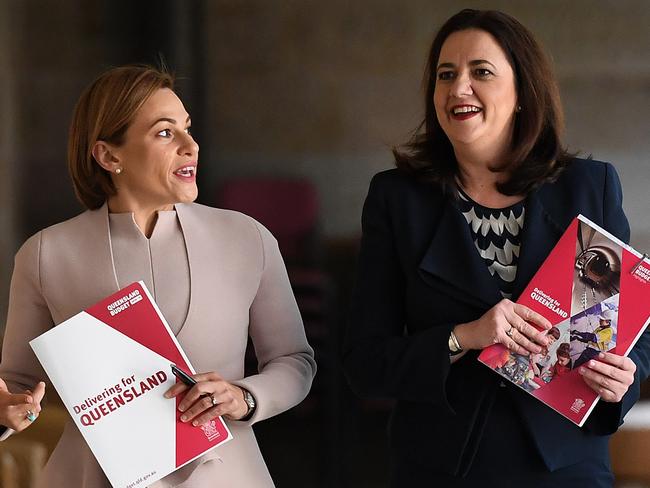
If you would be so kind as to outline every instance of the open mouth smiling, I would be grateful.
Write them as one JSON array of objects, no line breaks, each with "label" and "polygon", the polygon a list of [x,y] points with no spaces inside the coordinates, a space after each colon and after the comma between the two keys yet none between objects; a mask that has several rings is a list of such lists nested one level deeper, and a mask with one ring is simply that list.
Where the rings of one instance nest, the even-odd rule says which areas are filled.
[{"label": "open mouth smiling", "polygon": [[179,177],[184,178],[194,178],[196,175],[196,165],[192,164],[190,165],[186,165],[174,171],[173,174]]},{"label": "open mouth smiling", "polygon": [[471,105],[464,105],[460,106],[457,106],[453,107],[451,111],[453,115],[457,115],[471,113],[478,113],[482,111],[482,109],[478,107]]},{"label": "open mouth smiling", "polygon": [[482,108],[472,105],[457,105],[452,107],[450,111],[450,115],[455,119],[460,120],[464,120],[472,117],[482,112]]}]

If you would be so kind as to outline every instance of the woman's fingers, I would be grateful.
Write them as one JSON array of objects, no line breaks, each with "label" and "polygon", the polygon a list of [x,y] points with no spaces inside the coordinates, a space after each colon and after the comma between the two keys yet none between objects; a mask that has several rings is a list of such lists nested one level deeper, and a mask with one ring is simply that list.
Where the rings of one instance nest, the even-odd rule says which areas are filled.
[{"label": "woman's fingers", "polygon": [[12,394],[6,389],[6,385],[3,381],[0,387],[0,424],[4,425],[11,428],[16,431],[21,431],[28,427],[35,419],[41,411],[41,407],[40,403],[43,397],[45,390],[45,384],[41,382],[37,384],[33,391],[28,389],[23,393]]},{"label": "woman's fingers", "polygon": [[501,343],[517,354],[539,353],[550,343],[545,332],[553,326],[548,320],[538,313],[523,305],[514,303],[508,299],[504,299],[475,321],[457,325],[453,330],[464,349],[480,349],[495,343]]},{"label": "woman's fingers", "polygon": [[215,372],[208,372],[206,373],[201,373],[193,375],[193,378],[198,382],[214,382],[223,380],[223,378]]},{"label": "woman's fingers", "polygon": [[177,382],[164,393],[165,398],[172,398],[185,391],[189,389],[190,387],[181,382]]},{"label": "woman's fingers", "polygon": [[209,395],[223,390],[223,386],[221,386],[219,382],[202,381],[193,386],[188,392],[179,404],[179,411],[184,412],[187,410],[200,399],[205,398]]},{"label": "woman's fingers", "polygon": [[622,394],[619,390],[615,388],[615,384],[613,383],[604,376],[597,373],[586,368],[581,368],[580,372],[583,376],[585,383],[605,401],[610,402],[618,402],[622,398]]},{"label": "woman's fingers", "polygon": [[541,331],[535,327],[524,321],[523,324],[521,322],[517,327],[518,331],[525,335],[530,341],[535,342],[537,345],[542,346],[538,349],[541,351],[541,347],[544,347],[548,345],[549,341],[547,337],[547,333],[546,329]]},{"label": "woman's fingers", "polygon": [[36,386],[33,391],[27,389],[27,394],[32,397],[32,401],[30,402],[32,406],[30,410],[34,413],[37,414],[41,412],[41,402],[44,396],[45,392],[45,383],[41,381]]},{"label": "woman's fingers", "polygon": [[240,412],[241,409],[239,404],[236,400],[236,394],[240,393],[243,403],[243,397],[238,387],[224,384],[222,392],[202,396],[195,401],[181,416],[181,421],[187,422],[191,421],[193,425],[200,425],[208,421],[217,416],[226,415],[234,418],[238,418],[245,414],[246,406],[243,412]]},{"label": "woman's fingers", "polygon": [[[200,414],[215,407],[212,400],[213,396],[206,395],[199,398],[194,402],[188,408],[184,410],[179,407],[179,409],[183,412],[181,416],[181,421],[186,422],[194,420]],[[214,396],[215,400],[218,401],[216,396]]]},{"label": "woman's fingers", "polygon": [[[519,354],[537,353],[541,352],[541,347],[531,341],[530,336],[538,340],[539,331],[529,324],[524,321],[513,309],[504,314],[505,322],[505,328],[504,333],[507,337],[503,343],[507,345],[509,339],[513,341],[526,352]],[[509,347],[512,350],[517,351]]]},{"label": "woman's fingers", "polygon": [[631,374],[633,381],[633,376],[636,371],[636,364],[628,357],[620,356],[616,354],[605,352],[600,352],[598,358],[599,361],[613,366],[620,370],[625,371]]},{"label": "woman's fingers", "polygon": [[519,354],[524,354],[537,353],[541,352],[541,347],[535,344],[528,339],[517,327],[513,326],[509,331],[510,333],[509,338],[516,343],[519,347],[526,352]]},{"label": "woman's fingers", "polygon": [[[189,389],[179,404],[178,408],[182,413],[180,418],[181,422],[190,422],[195,426],[200,425],[218,416],[227,416],[233,419],[242,418],[248,410],[244,397],[242,389],[222,379],[217,373],[209,372],[192,376],[199,382]],[[171,388],[165,396],[172,397],[176,389]]]},{"label": "woman's fingers", "polygon": [[600,353],[598,359],[588,361],[585,366],[581,367],[579,371],[588,385],[601,396],[602,399],[609,402],[616,402],[620,401],[627,391],[634,380],[634,373],[637,367],[631,359],[608,353]]},{"label": "woman's fingers", "polygon": [[219,412],[223,407],[219,405],[210,408],[204,411],[200,415],[195,418],[188,418],[187,421],[192,421],[192,425],[197,426],[202,425],[219,416],[224,414]]},{"label": "woman's fingers", "polygon": [[603,401],[610,402],[616,402],[617,394],[601,385],[598,380],[590,378],[583,374],[583,378],[586,384],[600,396]]},{"label": "woman's fingers", "polygon": [[526,322],[535,324],[542,328],[546,330],[550,329],[552,325],[549,320],[540,314],[525,306],[520,304],[514,303],[513,309],[516,314],[520,317]]},{"label": "woman's fingers", "polygon": [[529,351],[523,346],[518,342],[522,338],[521,334],[518,334],[515,328],[513,326],[509,331],[510,335],[504,333],[504,337],[500,338],[500,342],[509,350],[514,353],[522,355],[529,355]]},{"label": "woman's fingers", "polygon": [[516,342],[512,340],[507,340],[504,344],[508,349],[514,353],[522,355],[527,356],[530,354],[527,350]]},{"label": "woman's fingers", "polygon": [[7,414],[3,424],[12,429],[18,432],[23,430],[31,425],[32,421],[28,420],[28,414],[30,413],[37,416],[38,413],[28,404],[9,406],[6,410]]},{"label": "woman's fingers", "polygon": [[32,393],[33,398],[33,402],[40,405],[40,403],[42,400],[44,396],[46,387],[45,383],[41,381],[37,384]]},{"label": "woman's fingers", "polygon": [[14,406],[31,405],[33,401],[32,395],[26,394],[13,394],[7,393],[4,398],[0,403],[8,406]]},{"label": "woman's fingers", "polygon": [[[197,385],[203,382],[213,382],[223,380],[217,373],[213,372],[209,372],[207,373],[202,373],[191,375],[192,378],[197,381]],[[193,388],[188,386],[181,382],[178,382],[164,393],[165,398],[171,398],[177,396],[177,395]],[[198,397],[200,395],[196,395],[194,398]]]},{"label": "woman's fingers", "polygon": [[186,412],[181,416],[181,420],[186,421],[191,421],[194,426],[200,425],[218,416],[220,416],[232,414],[237,406],[233,394],[229,389],[219,394],[210,395],[215,398],[216,406],[212,402],[212,398],[207,396],[200,399]]},{"label": "woman's fingers", "polygon": [[[545,318],[527,307],[519,304],[513,303],[512,310],[505,316],[510,325],[514,328],[516,332],[510,331],[512,337],[517,337],[516,341],[529,352],[534,353],[540,353],[543,346],[548,346],[548,340],[546,336],[546,331],[552,327],[551,323]],[[541,331],[530,323],[536,324],[543,329]]]}]

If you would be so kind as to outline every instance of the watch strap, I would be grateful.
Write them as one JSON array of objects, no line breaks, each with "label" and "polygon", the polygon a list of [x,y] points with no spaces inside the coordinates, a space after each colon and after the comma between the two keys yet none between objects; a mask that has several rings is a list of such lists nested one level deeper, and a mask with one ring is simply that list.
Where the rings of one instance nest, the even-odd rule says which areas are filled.
[{"label": "watch strap", "polygon": [[256,403],[255,399],[251,393],[247,389],[241,388],[243,393],[244,401],[246,402],[248,410],[245,415],[241,420],[247,420],[251,418],[255,411],[256,407]]}]

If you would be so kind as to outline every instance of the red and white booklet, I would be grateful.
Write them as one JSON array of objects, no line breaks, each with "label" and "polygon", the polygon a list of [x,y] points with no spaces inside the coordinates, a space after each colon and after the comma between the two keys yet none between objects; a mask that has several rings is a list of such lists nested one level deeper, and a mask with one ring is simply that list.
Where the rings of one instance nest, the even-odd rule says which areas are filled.
[{"label": "red and white booklet", "polygon": [[149,485],[231,438],[231,434],[221,418],[217,418],[199,427],[179,421],[180,413],[177,408],[180,398],[167,399],[162,394],[177,381],[171,370],[171,363],[188,372],[195,372],[144,284],[137,281],[58,325],[30,342],[32,347],[76,424],[114,488],[130,488]]},{"label": "red and white booklet", "polygon": [[599,400],[599,396],[583,381],[578,368],[591,359],[595,359],[602,350],[626,357],[650,321],[650,260],[580,214],[574,219],[519,298],[518,303],[525,305],[547,318],[553,326],[546,335],[554,341],[542,353],[526,356],[512,353],[500,343],[482,350],[479,360],[508,380],[520,387],[581,427]]}]

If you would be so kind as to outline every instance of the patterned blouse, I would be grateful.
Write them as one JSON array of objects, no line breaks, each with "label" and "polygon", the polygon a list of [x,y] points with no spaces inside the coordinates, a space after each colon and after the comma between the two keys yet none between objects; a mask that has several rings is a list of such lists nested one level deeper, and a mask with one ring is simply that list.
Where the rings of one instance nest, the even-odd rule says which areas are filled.
[{"label": "patterned blouse", "polygon": [[525,212],[524,200],[513,205],[500,209],[496,209],[485,207],[473,201],[466,193],[459,189],[459,207],[469,225],[472,238],[479,253],[485,262],[491,275],[497,280],[500,291],[504,298],[511,298],[516,271],[521,241],[521,231],[523,227]]}]

